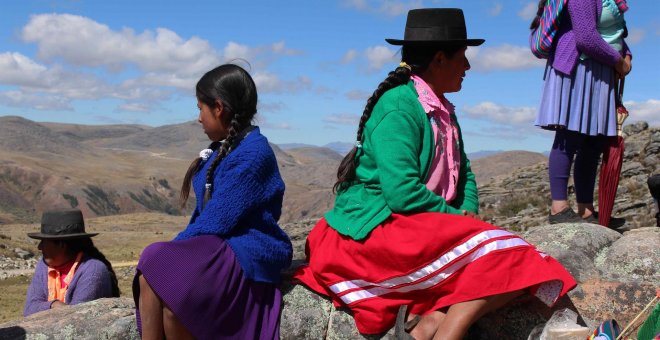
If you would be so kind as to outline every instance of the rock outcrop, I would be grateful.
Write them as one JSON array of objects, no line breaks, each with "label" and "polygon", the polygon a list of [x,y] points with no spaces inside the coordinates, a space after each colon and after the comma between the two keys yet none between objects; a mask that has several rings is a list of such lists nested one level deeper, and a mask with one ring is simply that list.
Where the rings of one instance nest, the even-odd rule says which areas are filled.
[{"label": "rock outcrop", "polygon": [[[640,228],[620,234],[607,228],[591,224],[562,224],[538,226],[522,234],[526,239],[561,262],[579,282],[578,287],[551,309],[535,299],[522,299],[516,303],[485,316],[474,325],[468,334],[468,339],[526,339],[534,327],[547,321],[555,309],[570,308],[578,312],[584,324],[593,329],[600,320],[613,318],[623,325],[627,325],[654,296],[660,277],[657,266],[660,261],[660,228]],[[137,339],[133,300],[125,297],[117,299],[103,299],[83,304],[36,314],[25,319],[0,325],[0,339],[23,339],[27,338],[52,339]],[[353,320],[348,310],[335,308],[328,299],[315,294],[300,285],[293,285],[286,279],[283,285],[284,299],[281,323],[281,339],[364,339],[357,331]],[[295,225],[288,231],[302,237],[315,221],[310,220]],[[393,339],[393,331],[386,334],[370,338]],[[303,242],[296,242],[296,254],[302,253]],[[288,270],[283,277],[290,277],[292,271]],[[294,262],[294,266],[302,264],[299,260]]]},{"label": "rock outcrop", "polygon": [[[542,162],[537,164],[521,168],[508,175],[491,179],[479,186],[479,193],[481,213],[491,223],[510,230],[524,231],[546,223],[550,200],[550,194],[547,162]],[[613,216],[625,218],[626,223],[621,230],[630,230],[638,228],[655,226],[655,207],[646,183],[649,176],[660,173],[660,128],[648,126],[645,121],[624,126],[625,150],[623,164],[613,212]],[[569,181],[569,202],[575,202],[571,177]],[[597,205],[597,189],[594,197]]]}]

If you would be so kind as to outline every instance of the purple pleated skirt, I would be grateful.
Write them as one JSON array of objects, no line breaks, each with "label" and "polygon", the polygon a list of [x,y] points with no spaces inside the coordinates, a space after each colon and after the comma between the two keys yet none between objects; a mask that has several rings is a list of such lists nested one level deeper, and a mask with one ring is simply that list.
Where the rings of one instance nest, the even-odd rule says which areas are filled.
[{"label": "purple pleated skirt", "polygon": [[552,130],[563,128],[593,136],[599,135],[616,136],[616,113],[614,92],[615,76],[614,69],[590,58],[585,60],[579,60],[575,71],[572,75],[568,76],[558,72],[548,63],[545,70],[543,92],[535,123],[536,126]]},{"label": "purple pleated skirt", "polygon": [[281,302],[281,293],[275,284],[252,282],[245,275],[231,248],[224,240],[216,236],[200,236],[189,240],[154,243],[145,248],[140,258],[133,284],[133,293],[136,305],[136,313],[138,328],[141,335],[141,327],[139,305],[139,275],[143,275],[150,286],[194,337],[198,339],[279,339],[279,322]]}]

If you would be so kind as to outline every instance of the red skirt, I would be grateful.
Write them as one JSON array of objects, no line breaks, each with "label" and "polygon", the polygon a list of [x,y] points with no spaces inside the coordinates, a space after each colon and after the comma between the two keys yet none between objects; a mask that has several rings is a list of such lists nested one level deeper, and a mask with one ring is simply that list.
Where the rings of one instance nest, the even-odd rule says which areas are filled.
[{"label": "red skirt", "polygon": [[524,289],[550,305],[577,285],[568,271],[555,259],[541,252],[521,238],[510,232],[470,217],[438,213],[421,213],[407,216],[394,214],[371,232],[366,239],[357,241],[336,232],[322,218],[308,235],[306,249],[308,264],[298,269],[294,278],[318,293],[329,296],[337,307],[344,306],[351,309],[358,329],[362,334],[380,334],[393,327],[400,305],[408,305],[411,313],[423,315],[457,303]]}]

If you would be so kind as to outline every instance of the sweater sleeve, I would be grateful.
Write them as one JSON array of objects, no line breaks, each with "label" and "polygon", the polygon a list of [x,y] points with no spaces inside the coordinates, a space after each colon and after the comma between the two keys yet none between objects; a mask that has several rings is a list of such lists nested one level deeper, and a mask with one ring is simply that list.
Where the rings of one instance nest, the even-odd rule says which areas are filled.
[{"label": "sweater sleeve", "polygon": [[104,263],[95,259],[88,259],[77,269],[73,279],[67,291],[66,304],[73,305],[106,297],[112,297],[112,284],[110,272]]},{"label": "sweater sleeve", "polygon": [[456,125],[459,135],[460,154],[461,158],[459,173],[459,180],[457,184],[457,197],[452,201],[451,205],[458,208],[460,211],[465,210],[477,214],[479,213],[478,193],[476,179],[474,173],[472,172],[470,162],[464,150],[464,146],[461,129],[455,116],[452,116],[452,119]]},{"label": "sweater sleeve", "polygon": [[182,232],[178,234],[175,240],[183,240],[202,235],[214,235],[225,236],[232,232],[242,218],[258,207],[268,188],[266,183],[270,183],[272,165],[264,159],[265,155],[261,151],[242,155],[237,159],[232,160],[233,166],[228,166],[222,171],[218,171],[214,184],[215,188],[210,199],[204,208],[194,220]]},{"label": "sweater sleeve", "polygon": [[448,205],[444,199],[431,191],[425,186],[420,177],[420,165],[419,161],[420,145],[420,139],[419,134],[414,134],[421,129],[411,115],[405,112],[393,111],[386,115],[374,129],[371,135],[375,158],[379,172],[382,193],[390,209],[396,213],[421,212],[437,212],[461,214],[460,211]]},{"label": "sweater sleeve", "polygon": [[27,291],[26,302],[23,315],[27,317],[32,314],[42,311],[50,309],[51,302],[48,301],[47,274],[47,268],[43,260],[38,260],[34,275]]},{"label": "sweater sleeve", "polygon": [[621,57],[621,53],[610,46],[601,36],[597,29],[598,17],[598,10],[596,2],[601,0],[574,0],[568,1],[567,5],[572,25],[577,47],[579,51],[596,60],[609,66],[613,66],[618,62]]}]

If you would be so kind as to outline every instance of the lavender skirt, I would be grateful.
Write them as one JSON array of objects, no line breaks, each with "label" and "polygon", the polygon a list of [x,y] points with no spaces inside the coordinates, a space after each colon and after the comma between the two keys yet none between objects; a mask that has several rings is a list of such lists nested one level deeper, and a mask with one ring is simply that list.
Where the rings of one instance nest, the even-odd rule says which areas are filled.
[{"label": "lavender skirt", "polygon": [[563,128],[592,136],[601,135],[616,136],[616,112],[614,96],[615,73],[613,68],[602,64],[590,58],[585,60],[579,60],[574,73],[570,77],[553,69],[549,62],[546,66],[542,97],[535,124],[545,129],[552,129]]},{"label": "lavender skirt", "polygon": [[141,335],[141,327],[139,305],[139,275],[143,275],[155,292],[196,339],[279,339],[279,321],[281,301],[281,293],[277,286],[272,284],[254,282],[246,278],[232,250],[224,240],[216,236],[200,236],[189,240],[154,243],[145,248],[138,263],[137,272],[133,284],[133,294],[136,305],[136,313],[138,328]]}]

